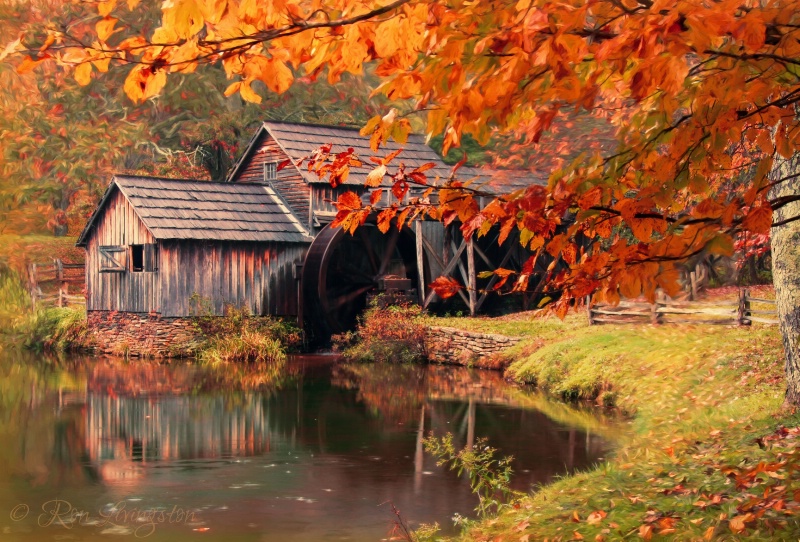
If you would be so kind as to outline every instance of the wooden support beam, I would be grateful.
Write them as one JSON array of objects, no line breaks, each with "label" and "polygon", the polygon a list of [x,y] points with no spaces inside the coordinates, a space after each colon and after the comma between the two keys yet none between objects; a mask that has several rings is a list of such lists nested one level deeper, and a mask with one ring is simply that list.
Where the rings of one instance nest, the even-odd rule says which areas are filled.
[{"label": "wooden support beam", "polygon": [[[485,253],[481,250],[479,246],[475,245],[474,248],[475,252],[479,255],[484,262],[488,265],[490,269],[496,269],[496,267],[491,261]],[[501,266],[499,267],[502,267],[502,263]]]},{"label": "wooden support beam", "polygon": [[[470,278],[470,274],[462,261],[461,262],[460,254],[467,245],[466,241],[462,240],[461,244],[458,250],[456,248],[455,243],[451,241],[451,247],[454,253],[459,251],[459,256],[454,256],[453,260],[457,262],[462,281],[467,287],[469,291]],[[460,289],[458,292],[464,302],[471,310],[472,304],[467,295]]]},{"label": "wooden support beam", "polygon": [[[449,276],[452,272],[454,268],[459,261],[462,253],[466,247],[466,244],[462,243],[457,252],[449,262],[445,268],[443,269],[442,276]],[[430,290],[427,295],[424,302],[423,307],[427,307],[430,302],[435,294],[435,290]]]},{"label": "wooden support beam", "polygon": [[469,305],[470,311],[470,315],[474,317],[476,314],[476,271],[474,257],[475,250],[474,249],[474,239],[470,238],[467,242],[467,252],[468,282]]},{"label": "wooden support beam", "polygon": [[[498,279],[498,275],[493,275],[490,280],[481,296],[478,300],[476,306],[476,311],[480,310],[481,306],[485,301],[492,287],[496,283]],[[509,249],[498,267],[503,267],[511,256],[513,250]]]},{"label": "wooden support beam", "polygon": [[418,299],[421,306],[424,302],[425,296],[424,254],[423,235],[422,222],[418,220],[415,223],[416,260],[418,276]]}]

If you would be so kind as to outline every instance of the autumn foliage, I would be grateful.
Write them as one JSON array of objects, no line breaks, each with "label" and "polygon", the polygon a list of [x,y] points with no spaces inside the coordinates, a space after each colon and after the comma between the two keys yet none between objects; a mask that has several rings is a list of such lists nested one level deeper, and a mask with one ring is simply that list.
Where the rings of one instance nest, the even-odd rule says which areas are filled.
[{"label": "autumn foliage", "polygon": [[[148,32],[126,26],[126,13],[142,9],[137,0],[97,2],[92,22],[21,36],[2,53],[22,55],[17,70],[26,72],[49,58],[72,68],[74,80],[83,85],[116,64],[129,65],[123,90],[136,103],[159,94],[173,74],[193,72],[200,64],[221,63],[231,81],[225,92],[258,103],[265,92],[283,93],[300,78],[339,80],[344,73],[361,74],[368,65],[383,81],[376,91],[396,100],[410,99],[424,116],[428,134],[444,133],[443,151],[458,144],[463,133],[485,144],[493,134],[506,134],[509,150],[544,145],[572,159],[577,153],[568,143],[573,111],[585,111],[582,123],[609,122],[600,143],[587,145],[573,162],[547,160],[549,184],[503,195],[480,209],[475,197],[483,192],[467,178],[427,179],[423,171],[403,171],[402,156],[377,157],[370,177],[374,190],[385,180],[399,203],[382,210],[351,196],[342,197],[340,223],[351,230],[374,211],[385,220],[396,214],[398,224],[425,217],[458,222],[466,237],[500,227],[502,241],[515,228],[534,256],[512,279],[515,289],[527,289],[534,260],[547,253],[567,265],[552,268],[541,287],[562,313],[571,302],[593,292],[607,300],[644,295],[651,299],[659,287],[674,293],[678,262],[698,253],[732,254],[736,232],[768,233],[772,209],[788,202],[767,200],[769,186],[783,179],[767,179],[774,160],[791,157],[799,145],[795,109],[798,96],[798,7],[794,1],[722,1],[718,2],[582,1],[491,3],[326,0],[273,2],[184,0],[162,4],[160,26]],[[407,117],[376,117],[364,130],[374,135],[375,151],[387,136],[402,141],[410,126]],[[369,158],[333,156],[332,183],[346,177],[348,168]],[[552,144],[554,126],[567,143]]]}]

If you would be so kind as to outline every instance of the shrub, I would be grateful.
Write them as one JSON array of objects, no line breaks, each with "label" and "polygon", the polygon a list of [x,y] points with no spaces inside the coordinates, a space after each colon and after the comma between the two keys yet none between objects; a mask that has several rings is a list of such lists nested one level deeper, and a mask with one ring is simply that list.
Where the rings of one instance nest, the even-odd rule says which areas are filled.
[{"label": "shrub", "polygon": [[332,338],[334,348],[341,351],[346,358],[362,362],[396,362],[407,363],[424,361],[427,357],[425,346],[425,328],[418,320],[422,313],[422,309],[418,305],[410,303],[387,304],[383,302],[381,296],[377,296],[371,300],[368,308],[358,320],[355,332],[348,332]]},{"label": "shrub", "polygon": [[56,351],[60,352],[80,350],[91,347],[84,307],[42,307],[32,310],[30,294],[17,273],[12,269],[0,263],[0,332],[8,342],[16,343],[35,350]]},{"label": "shrub", "polygon": [[196,317],[196,325],[205,338],[199,349],[199,361],[213,366],[235,362],[256,364],[273,369],[280,369],[285,364],[286,350],[297,346],[301,340],[300,331],[294,326],[281,320],[268,317],[253,317],[247,308],[226,306],[224,316],[214,316],[207,313]]},{"label": "shrub", "polygon": [[32,349],[56,352],[76,351],[89,349],[92,345],[84,307],[51,307],[38,310],[31,316],[27,325],[26,338],[24,342],[25,346]]}]

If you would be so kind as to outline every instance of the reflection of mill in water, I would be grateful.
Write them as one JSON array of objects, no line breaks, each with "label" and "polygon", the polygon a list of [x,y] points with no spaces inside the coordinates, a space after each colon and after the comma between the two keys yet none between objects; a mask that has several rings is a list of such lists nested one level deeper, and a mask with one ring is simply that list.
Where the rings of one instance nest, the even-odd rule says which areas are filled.
[{"label": "reflection of mill in water", "polygon": [[159,397],[155,400],[147,397],[124,397],[90,394],[88,398],[88,418],[87,446],[90,458],[99,468],[101,477],[107,481],[120,480],[129,481],[143,476],[142,463],[188,459],[207,459],[257,455],[269,451],[275,439],[280,437],[270,432],[267,413],[260,394],[241,394],[234,399],[218,396],[201,397],[179,396]]}]

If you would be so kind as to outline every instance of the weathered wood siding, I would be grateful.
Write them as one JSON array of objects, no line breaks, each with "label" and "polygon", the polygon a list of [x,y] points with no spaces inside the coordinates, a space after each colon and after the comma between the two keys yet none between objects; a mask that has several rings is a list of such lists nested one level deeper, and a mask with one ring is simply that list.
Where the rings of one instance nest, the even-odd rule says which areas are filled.
[{"label": "weathered wood siding", "polygon": [[[281,195],[304,226],[310,227],[309,202],[311,189],[296,168],[290,165],[277,172],[277,180],[272,182],[273,186]],[[239,173],[232,181],[246,183],[262,183],[264,179],[264,164],[268,162],[276,162],[280,163],[290,158],[270,135],[264,134],[256,144],[255,149],[245,163]]]},{"label": "weathered wood siding", "polygon": [[246,307],[255,315],[272,315],[293,316],[298,314],[298,283],[295,278],[294,265],[301,262],[308,247],[302,244],[164,241],[160,247],[162,310],[163,316],[185,316],[197,313],[192,301],[193,296],[209,303],[215,314],[222,314],[226,303]]},{"label": "weathered wood siding", "polygon": [[[122,194],[118,190],[109,198],[102,216],[98,217],[95,230],[86,246],[86,264],[87,310],[114,310],[145,313],[153,311],[160,312],[160,271],[148,272],[100,272],[99,246],[119,246],[128,247],[133,244],[146,244],[155,243],[155,239],[135,213],[133,208]],[[126,257],[130,262],[130,253]]]}]

